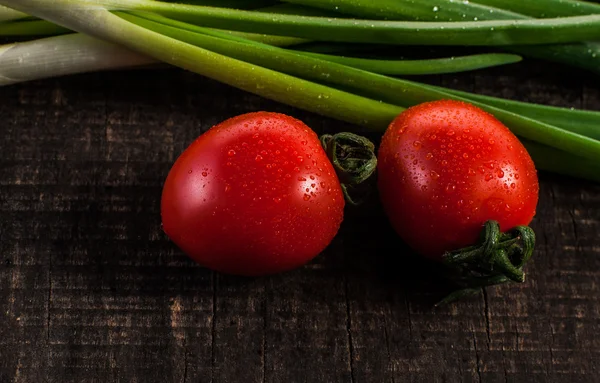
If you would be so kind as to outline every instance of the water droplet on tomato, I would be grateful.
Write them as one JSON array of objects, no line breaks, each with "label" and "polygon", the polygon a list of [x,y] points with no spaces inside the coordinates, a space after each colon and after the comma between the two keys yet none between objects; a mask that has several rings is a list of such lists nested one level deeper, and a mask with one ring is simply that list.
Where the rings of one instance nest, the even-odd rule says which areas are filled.
[{"label": "water droplet on tomato", "polygon": [[425,185],[422,185],[421,188],[422,191],[425,191],[429,188]]},{"label": "water droplet on tomato", "polygon": [[427,160],[431,160],[433,158],[433,154],[431,153],[427,153],[426,158]]},{"label": "water droplet on tomato", "polygon": [[193,172],[193,170],[188,170],[188,174],[192,174]]},{"label": "water droplet on tomato", "polygon": [[420,141],[415,141],[414,140],[413,145],[418,151],[421,148],[422,144]]},{"label": "water droplet on tomato", "polygon": [[304,201],[309,201],[311,197],[309,194],[304,194],[304,198],[303,196]]},{"label": "water droplet on tomato", "polygon": [[436,172],[432,170],[431,172],[430,170],[430,175],[433,180],[437,180],[439,178],[439,174]]},{"label": "water droplet on tomato", "polygon": [[203,177],[207,177],[208,175],[209,174],[205,171],[203,171],[202,174]]},{"label": "water droplet on tomato", "polygon": [[229,192],[231,190],[231,186],[230,185],[226,185],[225,188],[225,192]]},{"label": "water droplet on tomato", "polygon": [[279,197],[275,197],[274,199],[273,197],[273,201],[276,203],[282,202],[280,201],[283,200]]},{"label": "water droplet on tomato", "polygon": [[446,134],[449,136],[452,136],[456,133],[452,130],[449,130]]},{"label": "water droplet on tomato", "polygon": [[297,172],[301,171],[300,170],[300,168],[298,167],[294,167],[294,171]]},{"label": "water droplet on tomato", "polygon": [[493,162],[490,162],[486,163],[486,165],[489,169],[493,169],[495,168],[495,164]]},{"label": "water droplet on tomato", "polygon": [[491,174],[487,174],[485,177],[485,180],[488,181],[492,180],[495,177]]},{"label": "water droplet on tomato", "polygon": [[228,151],[228,156],[231,156],[229,157],[235,156],[236,153],[235,150],[232,149]]},{"label": "water droplet on tomato", "polygon": [[513,189],[517,188],[516,187],[516,184],[515,183],[511,183],[510,187]]},{"label": "water droplet on tomato", "polygon": [[445,189],[446,193],[451,193],[455,191],[456,187],[454,184],[450,184],[446,185]]},{"label": "water droplet on tomato", "polygon": [[490,145],[494,144],[495,143],[494,139],[490,138],[488,141]]},{"label": "water droplet on tomato", "polygon": [[468,174],[471,175],[471,176],[476,174],[476,172],[471,168],[468,169]]},{"label": "water droplet on tomato", "polygon": [[464,154],[463,152],[463,158],[467,159],[469,156],[468,157],[468,153],[465,152]]},{"label": "water droplet on tomato", "polygon": [[442,160],[441,163],[442,166],[447,166],[448,163],[447,160]]},{"label": "water droplet on tomato", "polygon": [[265,142],[263,140],[259,140],[258,143],[258,145],[261,145]]},{"label": "water droplet on tomato", "polygon": [[514,176],[514,178],[518,180],[520,176],[518,175],[520,174],[515,173]]},{"label": "water droplet on tomato", "polygon": [[246,147],[249,145],[245,142],[242,142],[241,146],[242,144],[242,147]]},{"label": "water droplet on tomato", "polygon": [[259,162],[263,160],[263,157],[261,155],[257,155],[255,158],[255,161]]},{"label": "water droplet on tomato", "polygon": [[499,178],[503,178],[505,174],[503,170],[502,169],[498,169],[497,173],[496,173],[498,177]]}]

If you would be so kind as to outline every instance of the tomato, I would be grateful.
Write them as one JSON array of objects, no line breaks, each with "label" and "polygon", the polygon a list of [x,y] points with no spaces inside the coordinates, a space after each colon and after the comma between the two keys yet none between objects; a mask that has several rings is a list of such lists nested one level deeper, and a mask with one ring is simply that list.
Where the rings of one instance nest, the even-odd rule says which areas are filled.
[{"label": "tomato", "polygon": [[528,225],[534,217],[539,193],[537,173],[532,160],[524,147],[512,132],[492,115],[470,104],[456,101],[443,100],[418,105],[404,111],[390,124],[383,137],[378,153],[378,186],[381,202],[394,229],[405,242],[423,256],[440,261],[445,251],[452,251],[475,244],[485,222],[489,220],[497,221],[502,231],[510,230],[519,225]]},{"label": "tomato", "polygon": [[250,276],[266,275],[290,270],[308,262],[325,249],[337,233],[342,221],[345,202],[339,180],[316,134],[302,122],[286,115],[268,112],[254,112],[231,118],[213,127],[194,141],[175,162],[166,179],[162,193],[161,212],[164,233],[184,252],[199,264],[222,273]]}]

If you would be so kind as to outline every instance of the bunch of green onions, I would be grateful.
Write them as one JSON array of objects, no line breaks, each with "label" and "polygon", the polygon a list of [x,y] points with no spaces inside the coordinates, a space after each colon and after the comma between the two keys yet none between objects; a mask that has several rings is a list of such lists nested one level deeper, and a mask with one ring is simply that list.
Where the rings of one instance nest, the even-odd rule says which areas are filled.
[{"label": "bunch of green onions", "polygon": [[[491,97],[423,84],[402,78],[407,76],[453,73],[515,63],[527,57],[557,62],[600,75],[600,36],[600,4],[571,0],[303,0],[270,1],[216,0],[189,0],[185,3],[149,0],[0,0],[0,37],[19,41],[0,46],[0,85],[6,85],[38,79],[111,69],[136,68],[158,63],[179,67],[244,90],[289,105],[383,132],[391,121],[406,108],[423,102],[441,99],[455,99],[469,102],[493,114],[513,131],[524,143],[539,169],[600,182],[600,112],[561,108]],[[401,46],[447,46],[485,48],[490,52],[462,56],[407,60],[386,57],[405,48]]]}]

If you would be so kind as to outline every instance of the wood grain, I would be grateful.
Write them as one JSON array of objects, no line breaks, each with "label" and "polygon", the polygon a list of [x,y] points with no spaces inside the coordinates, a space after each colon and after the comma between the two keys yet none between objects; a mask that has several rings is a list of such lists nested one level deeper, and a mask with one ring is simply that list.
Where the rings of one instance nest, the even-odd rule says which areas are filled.
[{"label": "wood grain", "polygon": [[[84,75],[0,88],[0,289],[0,382],[393,382],[596,382],[600,365],[600,241],[600,186],[586,182],[542,173],[539,209],[533,225],[539,241],[526,283],[490,289],[471,299],[435,310],[430,307],[446,291],[424,263],[412,256],[391,230],[377,201],[361,209],[348,208],[342,230],[325,252],[304,268],[268,278],[246,279],[215,274],[196,265],[171,244],[160,230],[159,204],[162,183],[173,161],[195,137],[216,123],[234,115],[255,110],[273,110],[297,116],[321,134],[355,127],[281,105],[177,69],[150,73],[120,72]],[[460,89],[548,104],[600,110],[600,81],[559,66],[531,62],[474,73],[428,78],[422,80]]]}]

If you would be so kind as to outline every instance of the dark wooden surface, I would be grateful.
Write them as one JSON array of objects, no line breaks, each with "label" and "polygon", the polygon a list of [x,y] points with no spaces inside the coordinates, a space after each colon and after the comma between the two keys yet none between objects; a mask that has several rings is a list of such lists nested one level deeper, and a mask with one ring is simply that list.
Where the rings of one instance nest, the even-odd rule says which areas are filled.
[{"label": "dark wooden surface", "polygon": [[[539,239],[526,283],[490,289],[480,296],[435,311],[430,307],[446,290],[429,275],[424,265],[410,257],[388,225],[377,204],[348,212],[341,232],[326,251],[302,269],[268,278],[248,279],[217,275],[194,264],[170,243],[160,230],[159,204],[162,183],[175,158],[199,134],[224,118],[255,110],[281,111],[302,119],[320,133],[354,127],[281,105],[179,70],[90,74],[0,88],[0,382],[396,382],[599,382],[600,359],[600,186],[564,177],[542,174],[538,214],[533,224]],[[523,63],[483,72],[430,78],[431,82],[457,88],[556,105],[600,110],[600,80],[564,67]]]}]

